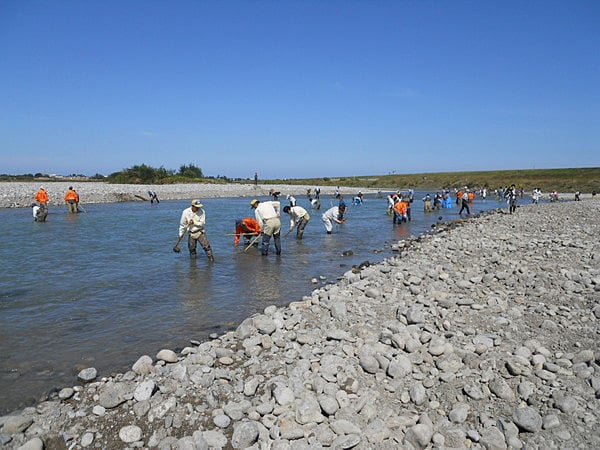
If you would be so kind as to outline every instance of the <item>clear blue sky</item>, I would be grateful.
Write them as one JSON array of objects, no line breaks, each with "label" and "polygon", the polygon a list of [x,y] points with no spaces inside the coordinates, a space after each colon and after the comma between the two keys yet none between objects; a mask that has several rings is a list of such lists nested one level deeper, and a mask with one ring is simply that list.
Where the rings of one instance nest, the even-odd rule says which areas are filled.
[{"label": "clear blue sky", "polygon": [[257,170],[261,178],[286,178],[456,171],[600,166],[600,0],[541,1],[377,0],[230,1],[102,0],[1,0],[0,5],[0,173],[108,174],[140,163],[177,170],[183,164],[196,164],[207,176],[252,177]]}]

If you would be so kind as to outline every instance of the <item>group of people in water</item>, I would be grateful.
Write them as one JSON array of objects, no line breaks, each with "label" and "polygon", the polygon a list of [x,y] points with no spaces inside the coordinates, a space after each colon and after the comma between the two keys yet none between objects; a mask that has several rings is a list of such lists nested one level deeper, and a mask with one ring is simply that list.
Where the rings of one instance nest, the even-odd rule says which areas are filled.
[{"label": "group of people in water", "polygon": [[[34,196],[36,202],[31,204],[33,217],[33,220],[39,222],[45,222],[48,214],[48,203],[50,200],[47,191],[41,186]],[[64,200],[69,209],[69,213],[76,213],[80,212],[79,201],[80,203],[79,195],[72,186],[70,186],[64,196]]]},{"label": "group of people in water", "polygon": [[[311,219],[310,213],[304,208],[298,205],[295,197],[289,193],[285,198],[290,203],[281,208],[280,196],[281,192],[271,189],[269,193],[273,200],[262,201],[257,199],[251,199],[250,206],[254,212],[254,217],[240,217],[235,220],[234,245],[238,245],[243,238],[247,250],[252,246],[259,247],[259,238],[263,237],[260,246],[261,255],[268,256],[271,239],[274,244],[276,255],[281,255],[281,213],[288,214],[290,221],[286,236],[296,229],[296,239],[302,240],[305,228]],[[214,261],[214,255],[209,241],[205,233],[206,216],[201,200],[194,198],[189,206],[182,212],[179,225],[179,243],[187,232],[189,253],[194,259],[199,243],[210,261]],[[387,196],[388,204],[387,213],[393,217],[393,225],[411,222],[411,206],[414,201],[414,192],[411,188],[407,193],[398,191]],[[338,187],[334,195],[338,205],[332,205],[321,216],[326,233],[332,234],[335,224],[342,225],[346,220],[344,215],[347,210],[346,202]],[[427,193],[422,199],[424,211],[426,213],[453,206],[452,193],[448,188],[431,195]],[[464,189],[454,189],[455,204],[460,205],[459,214],[471,214],[470,207],[476,196],[476,191],[481,199],[486,199],[488,189],[470,190],[466,185]],[[32,204],[34,221],[44,222],[48,214],[49,195],[42,186],[35,194],[36,203]],[[510,214],[515,212],[518,198],[522,196],[524,191],[512,186],[495,190],[496,195],[506,200]],[[80,213],[79,194],[70,186],[64,196],[64,200],[69,209],[69,213]],[[313,190],[308,189],[306,195],[313,211],[319,211],[321,207],[320,187]],[[353,206],[361,206],[365,196],[359,191],[352,199]],[[535,188],[532,193],[532,201],[536,204],[541,196],[541,190]],[[148,191],[151,203],[159,202],[157,194],[153,191]],[[376,197],[381,198],[381,190]]]},{"label": "group of people in water", "polygon": [[[295,197],[289,193],[285,198],[290,204],[281,208],[280,196],[281,192],[271,189],[269,193],[272,199],[264,201],[252,198],[250,205],[254,212],[254,217],[239,217],[235,221],[234,245],[238,245],[243,239],[246,250],[253,246],[259,247],[258,239],[262,237],[260,245],[261,255],[268,256],[271,240],[273,240],[276,255],[281,255],[281,213],[289,214],[290,224],[286,236],[296,229],[296,238],[302,240],[305,228],[311,219],[310,213],[304,208],[298,205]],[[214,260],[212,250],[204,234],[206,218],[200,200],[194,199],[191,204],[181,215],[179,234],[180,240],[188,231],[188,248],[192,257],[196,257],[196,249],[199,242],[210,260]],[[388,195],[388,214],[393,216],[393,224],[407,223],[411,221],[411,205],[414,200],[414,192],[411,188],[407,193],[398,192]],[[321,217],[327,234],[332,234],[335,224],[341,225],[346,221],[344,214],[348,210],[344,197],[338,190],[334,195],[338,205],[333,205],[323,213]],[[449,189],[435,194],[433,199],[429,193],[423,198],[424,212],[431,212],[442,207],[453,207]],[[460,214],[465,210],[470,215],[469,205],[475,198],[475,194],[465,186],[465,190],[455,190],[456,203],[461,205]],[[320,210],[320,189],[315,191],[314,199],[311,190],[306,191],[313,210]],[[352,201],[353,205],[360,206],[364,200],[364,195],[359,191]]]}]

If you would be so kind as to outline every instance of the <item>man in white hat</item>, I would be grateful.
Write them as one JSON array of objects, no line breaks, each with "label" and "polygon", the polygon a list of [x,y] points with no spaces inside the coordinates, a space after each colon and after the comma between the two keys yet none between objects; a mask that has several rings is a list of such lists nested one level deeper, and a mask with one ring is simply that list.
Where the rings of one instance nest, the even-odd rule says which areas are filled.
[{"label": "man in white hat", "polygon": [[192,258],[196,258],[196,253],[197,243],[199,242],[206,254],[209,261],[214,261],[213,253],[208,239],[205,234],[205,223],[206,219],[204,210],[202,208],[203,205],[199,199],[194,199],[189,207],[182,212],[179,228],[179,238],[181,239],[187,230],[188,232],[188,249]]}]

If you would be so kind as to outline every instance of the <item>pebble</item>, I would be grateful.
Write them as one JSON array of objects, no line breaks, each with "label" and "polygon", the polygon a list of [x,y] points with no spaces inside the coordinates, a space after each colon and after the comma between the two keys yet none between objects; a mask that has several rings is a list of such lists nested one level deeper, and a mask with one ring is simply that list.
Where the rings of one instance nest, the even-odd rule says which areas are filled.
[{"label": "pebble", "polygon": [[133,443],[140,440],[142,436],[142,432],[141,428],[135,425],[127,425],[129,426],[122,427],[119,431],[119,437],[123,442],[128,443]]},{"label": "pebble", "polygon": [[169,349],[164,349],[162,350],[161,350],[157,353],[156,358],[158,360],[164,361],[168,363],[175,363],[179,360],[176,353]]},{"label": "pebble", "polygon": [[521,407],[516,409],[513,415],[513,419],[516,425],[521,429],[525,431],[532,432],[536,432],[540,430],[542,426],[542,418],[538,412],[534,408],[530,407]]},{"label": "pebble", "polygon": [[86,382],[90,382],[94,380],[97,376],[97,371],[95,368],[91,367],[92,368],[87,368],[82,370],[78,373],[78,377],[81,381]]}]

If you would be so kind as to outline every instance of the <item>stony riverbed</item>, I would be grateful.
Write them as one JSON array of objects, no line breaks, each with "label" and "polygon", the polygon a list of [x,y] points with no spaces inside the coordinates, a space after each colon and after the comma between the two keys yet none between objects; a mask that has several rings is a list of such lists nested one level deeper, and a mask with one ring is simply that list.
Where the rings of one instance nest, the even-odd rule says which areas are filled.
[{"label": "stony riverbed", "polygon": [[271,307],[241,323],[236,330],[206,342],[192,342],[185,349],[164,349],[156,355],[142,355],[126,373],[103,377],[90,368],[80,372],[81,385],[65,388],[40,404],[0,418],[0,443],[7,448],[149,448],[174,449],[243,448],[266,449],[387,449],[462,448],[485,449],[531,449],[600,448],[600,328],[600,201],[588,200],[519,207],[513,216],[502,210],[472,219],[439,225],[431,234],[396,244],[397,255],[377,265],[365,264],[346,273],[338,283],[322,287],[302,299],[291,298],[288,308]]},{"label": "stony riverbed", "polygon": [[[149,200],[148,194],[149,190],[156,192],[159,200],[172,200],[200,198],[268,196],[271,188],[284,194],[305,195],[308,188],[313,189],[317,186],[289,185],[220,184],[202,183],[159,185],[110,184],[101,182],[87,182],[83,183],[67,182],[50,182],[46,183],[30,182],[0,182],[0,208],[8,208],[29,207],[34,201],[35,194],[40,187],[44,187],[50,197],[49,206],[65,206],[64,197],[69,187],[73,186],[80,196],[81,205],[96,203],[110,203]],[[323,195],[335,193],[335,187],[324,187],[320,189]],[[357,192],[357,188],[341,188],[341,192]],[[363,188],[364,193],[376,191]]]}]

